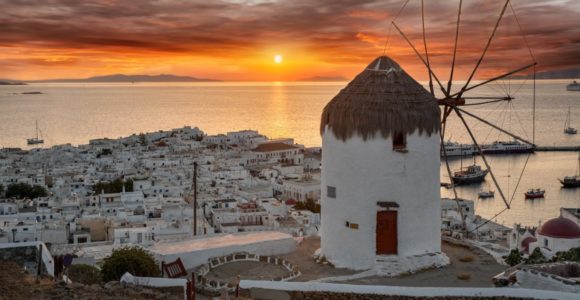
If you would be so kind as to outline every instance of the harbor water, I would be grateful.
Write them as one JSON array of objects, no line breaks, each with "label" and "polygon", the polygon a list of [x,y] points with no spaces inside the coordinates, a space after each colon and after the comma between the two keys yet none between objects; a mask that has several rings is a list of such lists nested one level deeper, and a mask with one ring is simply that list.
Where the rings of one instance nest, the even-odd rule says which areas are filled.
[{"label": "harbor water", "polygon": [[[75,145],[88,143],[90,139],[106,137],[115,138],[137,133],[171,129],[186,125],[197,126],[209,134],[248,129],[254,129],[270,137],[293,137],[297,143],[307,146],[320,146],[319,122],[322,108],[347,83],[343,82],[264,82],[214,82],[210,83],[155,83],[113,84],[48,83],[17,86],[0,86],[0,147],[16,147],[27,148],[26,139],[35,136],[35,120],[39,124],[45,143],[42,147],[68,143]],[[557,178],[577,173],[577,154],[572,152],[543,152],[531,155],[525,172],[513,198],[512,208],[497,217],[497,222],[509,225],[515,222],[531,225],[558,215],[559,206],[580,207],[580,190],[565,190],[560,188]],[[566,145],[580,145],[580,135],[564,135],[563,128],[569,106],[571,111],[571,126],[580,128],[580,92],[566,92],[567,81],[537,81],[536,104],[535,143],[543,146]],[[465,109],[526,139],[533,140],[532,111],[532,84],[530,80],[503,82],[477,89],[469,96],[502,96],[507,93],[516,97],[513,101],[466,107]],[[527,155],[498,155],[490,157],[493,169],[509,199],[512,195]],[[457,189],[461,197],[475,200],[477,213],[490,219],[505,206],[497,191],[494,199],[477,200],[477,192],[487,188],[487,183]],[[473,119],[465,117],[481,144],[510,138]],[[446,136],[451,140],[470,144],[469,136],[456,116],[449,119]],[[546,188],[545,200],[524,200],[523,193],[530,188]],[[455,158],[451,162],[452,169],[459,168],[461,161]],[[448,181],[446,170],[442,167],[442,181]],[[450,196],[450,190],[442,189],[442,196]],[[27,92],[41,92],[41,94],[21,94]],[[485,181],[491,183],[489,175]]]}]

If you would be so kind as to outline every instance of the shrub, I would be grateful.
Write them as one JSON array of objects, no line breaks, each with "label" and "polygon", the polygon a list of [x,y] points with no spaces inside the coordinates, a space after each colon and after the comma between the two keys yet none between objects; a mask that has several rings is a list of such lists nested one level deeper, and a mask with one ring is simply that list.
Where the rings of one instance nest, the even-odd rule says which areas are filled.
[{"label": "shrub", "polygon": [[471,274],[469,273],[459,273],[457,276],[458,279],[462,280],[466,280],[466,281],[471,279]]},{"label": "shrub", "polygon": [[84,264],[77,264],[69,266],[68,274],[70,278],[73,282],[76,282],[88,285],[95,284],[102,284],[102,279],[101,274],[99,269],[93,266]]},{"label": "shrub", "polygon": [[512,249],[509,254],[505,259],[505,261],[508,265],[513,266],[514,266],[522,262],[522,256],[520,252],[516,249]]},{"label": "shrub", "polygon": [[25,183],[15,183],[7,186],[5,198],[18,198],[16,199],[28,198],[32,199],[40,197],[44,197],[48,196],[47,190],[43,187],[39,185],[32,185]]},{"label": "shrub", "polygon": [[473,256],[469,255],[468,256],[464,256],[459,258],[459,261],[462,262],[472,262],[476,259]]},{"label": "shrub", "polygon": [[544,256],[539,247],[536,247],[532,253],[530,255],[526,261],[526,264],[538,264],[547,262],[546,258]]},{"label": "shrub", "polygon": [[580,247],[576,247],[578,248],[573,248],[567,251],[561,252],[557,252],[551,261],[554,262],[569,261],[580,262]]},{"label": "shrub", "polygon": [[305,201],[297,201],[295,205],[294,206],[295,209],[300,210],[308,210],[314,213],[320,213],[320,208],[321,208],[320,204],[318,204],[312,199],[308,199]]},{"label": "shrub", "polygon": [[104,191],[106,193],[118,193],[122,192],[124,185],[126,192],[133,192],[133,180],[131,179],[124,181],[120,178],[118,178],[111,182],[101,181],[97,183],[93,186],[93,190],[97,195]]},{"label": "shrub", "polygon": [[104,259],[101,271],[102,277],[105,282],[112,281],[118,281],[124,273],[128,272],[135,276],[150,277],[158,277],[161,273],[158,265],[151,254],[150,254],[143,249],[138,247],[125,247],[114,250],[110,256]]}]

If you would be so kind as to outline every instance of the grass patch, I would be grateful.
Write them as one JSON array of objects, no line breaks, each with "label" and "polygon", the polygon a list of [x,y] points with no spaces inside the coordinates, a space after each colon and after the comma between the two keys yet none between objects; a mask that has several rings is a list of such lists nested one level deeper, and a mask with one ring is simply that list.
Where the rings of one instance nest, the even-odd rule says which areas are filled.
[{"label": "grass patch", "polygon": [[467,281],[471,279],[471,274],[469,273],[459,273],[457,276],[457,277],[459,280],[463,280]]}]

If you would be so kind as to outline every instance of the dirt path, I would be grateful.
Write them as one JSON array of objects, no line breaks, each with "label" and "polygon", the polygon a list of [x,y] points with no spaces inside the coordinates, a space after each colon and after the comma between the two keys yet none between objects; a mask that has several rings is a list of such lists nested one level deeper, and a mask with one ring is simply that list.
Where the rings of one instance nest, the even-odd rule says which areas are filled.
[{"label": "dirt path", "polygon": [[303,275],[291,281],[308,281],[326,277],[338,276],[354,274],[359,272],[351,270],[335,268],[329,265],[324,265],[316,263],[313,257],[315,251],[320,248],[320,238],[315,236],[305,237],[302,243],[298,245],[296,250],[292,253],[281,256],[283,258],[297,266]]},{"label": "dirt path", "polygon": [[505,270],[504,266],[498,264],[491,256],[480,250],[454,245],[443,241],[442,246],[443,252],[447,254],[451,261],[450,265],[443,268],[422,271],[412,275],[402,276],[393,278],[381,277],[376,276],[345,282],[344,283],[358,284],[379,285],[411,286],[420,287],[488,287],[492,286],[491,278],[501,272]]}]

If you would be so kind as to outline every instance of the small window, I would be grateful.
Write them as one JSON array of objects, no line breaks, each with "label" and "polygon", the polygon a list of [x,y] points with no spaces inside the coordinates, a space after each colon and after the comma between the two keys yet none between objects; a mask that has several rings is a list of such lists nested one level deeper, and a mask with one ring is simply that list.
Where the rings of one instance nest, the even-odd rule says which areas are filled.
[{"label": "small window", "polygon": [[544,246],[547,247],[548,247],[548,239],[544,239]]},{"label": "small window", "polygon": [[332,198],[336,198],[336,188],[332,186],[327,186],[327,197]]},{"label": "small window", "polygon": [[399,152],[407,152],[406,145],[406,135],[400,132],[395,132],[393,138],[393,150]]}]

